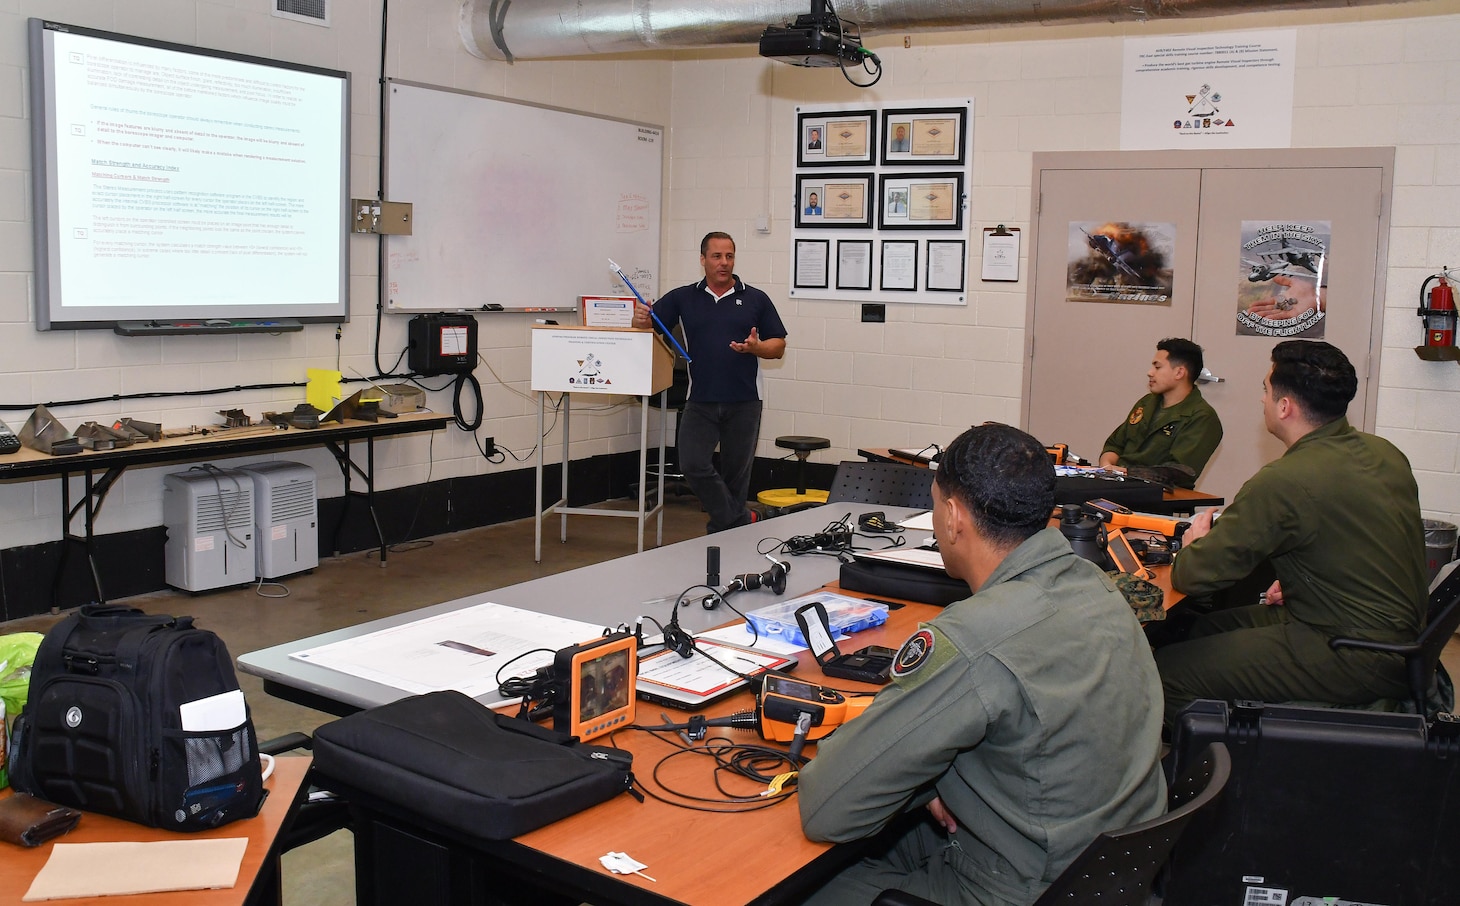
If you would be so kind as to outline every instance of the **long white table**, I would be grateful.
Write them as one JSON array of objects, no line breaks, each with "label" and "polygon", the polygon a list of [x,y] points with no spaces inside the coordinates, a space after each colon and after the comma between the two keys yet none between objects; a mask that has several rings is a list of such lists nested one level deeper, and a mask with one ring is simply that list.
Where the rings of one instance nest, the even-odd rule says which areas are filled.
[{"label": "long white table", "polygon": [[[787,537],[812,534],[848,513],[853,527],[859,514],[877,509],[896,521],[918,511],[907,508],[845,503],[819,507],[553,575],[248,653],[237,658],[240,669],[262,678],[268,694],[329,713],[346,714],[406,697],[408,692],[291,658],[294,653],[482,603],[491,602],[602,625],[632,624],[639,616],[650,616],[663,623],[670,617],[672,603],[689,587],[706,582],[706,549],[713,544],[721,548],[721,587],[738,573],[763,573],[770,564],[760,551],[775,551]],[[742,611],[810,592],[838,578],[841,563],[833,556],[809,554],[799,556],[777,555],[791,565],[785,594],[777,597],[767,590],[740,593],[729,600]],[[692,605],[679,608],[680,626],[695,633],[735,618],[724,606],[708,612],[697,603],[702,595],[692,595]],[[914,545],[928,538],[928,533],[909,531],[906,542]],[[867,547],[881,546],[877,540],[857,539]]]}]

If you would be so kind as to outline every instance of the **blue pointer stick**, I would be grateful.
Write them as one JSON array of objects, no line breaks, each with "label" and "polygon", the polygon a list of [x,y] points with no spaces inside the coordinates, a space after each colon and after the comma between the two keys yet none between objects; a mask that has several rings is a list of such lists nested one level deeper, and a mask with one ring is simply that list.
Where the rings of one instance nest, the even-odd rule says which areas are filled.
[{"label": "blue pointer stick", "polygon": [[688,363],[692,362],[692,359],[654,312],[652,307],[646,301],[622,270],[612,259],[608,259],[609,266],[631,291],[635,297],[648,311],[653,321],[675,349],[684,359]]}]

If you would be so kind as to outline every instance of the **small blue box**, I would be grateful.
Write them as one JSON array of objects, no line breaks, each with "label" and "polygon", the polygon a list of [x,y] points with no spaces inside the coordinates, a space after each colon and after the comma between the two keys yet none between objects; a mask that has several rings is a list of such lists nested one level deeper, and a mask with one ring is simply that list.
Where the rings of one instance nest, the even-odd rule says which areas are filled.
[{"label": "small blue box", "polygon": [[746,618],[761,636],[775,638],[803,647],[807,645],[795,617],[795,611],[808,604],[820,601],[826,610],[829,623],[834,635],[839,637],[883,624],[887,621],[888,609],[886,605],[852,597],[830,593],[813,593],[745,613]]}]

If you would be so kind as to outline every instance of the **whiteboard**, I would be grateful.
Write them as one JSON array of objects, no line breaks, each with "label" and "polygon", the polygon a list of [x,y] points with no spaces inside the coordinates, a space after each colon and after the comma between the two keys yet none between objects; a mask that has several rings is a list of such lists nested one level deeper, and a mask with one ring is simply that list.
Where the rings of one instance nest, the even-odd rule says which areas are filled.
[{"label": "whiteboard", "polygon": [[412,204],[413,235],[386,237],[387,309],[401,312],[473,310],[494,304],[516,310],[576,308],[577,296],[628,292],[607,265],[611,257],[647,299],[658,295],[664,131],[662,127],[393,80],[388,90],[384,198]]}]

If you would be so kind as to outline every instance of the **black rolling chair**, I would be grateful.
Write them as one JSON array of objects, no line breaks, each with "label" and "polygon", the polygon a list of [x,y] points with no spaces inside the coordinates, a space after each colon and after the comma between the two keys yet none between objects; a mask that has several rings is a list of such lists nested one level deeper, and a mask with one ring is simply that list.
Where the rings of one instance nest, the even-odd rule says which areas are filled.
[{"label": "black rolling chair", "polygon": [[1413,643],[1388,643],[1346,638],[1331,638],[1329,645],[1335,650],[1349,648],[1398,654],[1404,657],[1412,704],[1416,713],[1433,719],[1437,709],[1430,706],[1435,693],[1441,654],[1447,642],[1460,626],[1460,568],[1455,568],[1429,595],[1426,626]]},{"label": "black rolling chair", "polygon": [[932,505],[931,491],[934,474],[930,469],[900,463],[853,461],[843,461],[838,466],[827,499],[828,503],[849,502],[930,509]]},{"label": "black rolling chair", "polygon": [[[1212,743],[1191,769],[1171,787],[1168,796],[1169,811],[1163,816],[1113,831],[1103,832],[1087,846],[1036,901],[1032,906],[1055,906],[1059,904],[1101,904],[1105,906],[1147,906],[1152,900],[1153,888],[1178,838],[1194,816],[1217,800],[1229,779],[1231,768],[1230,756],[1224,743]],[[935,906],[931,901],[895,890],[886,890],[873,901],[873,906]]]}]

